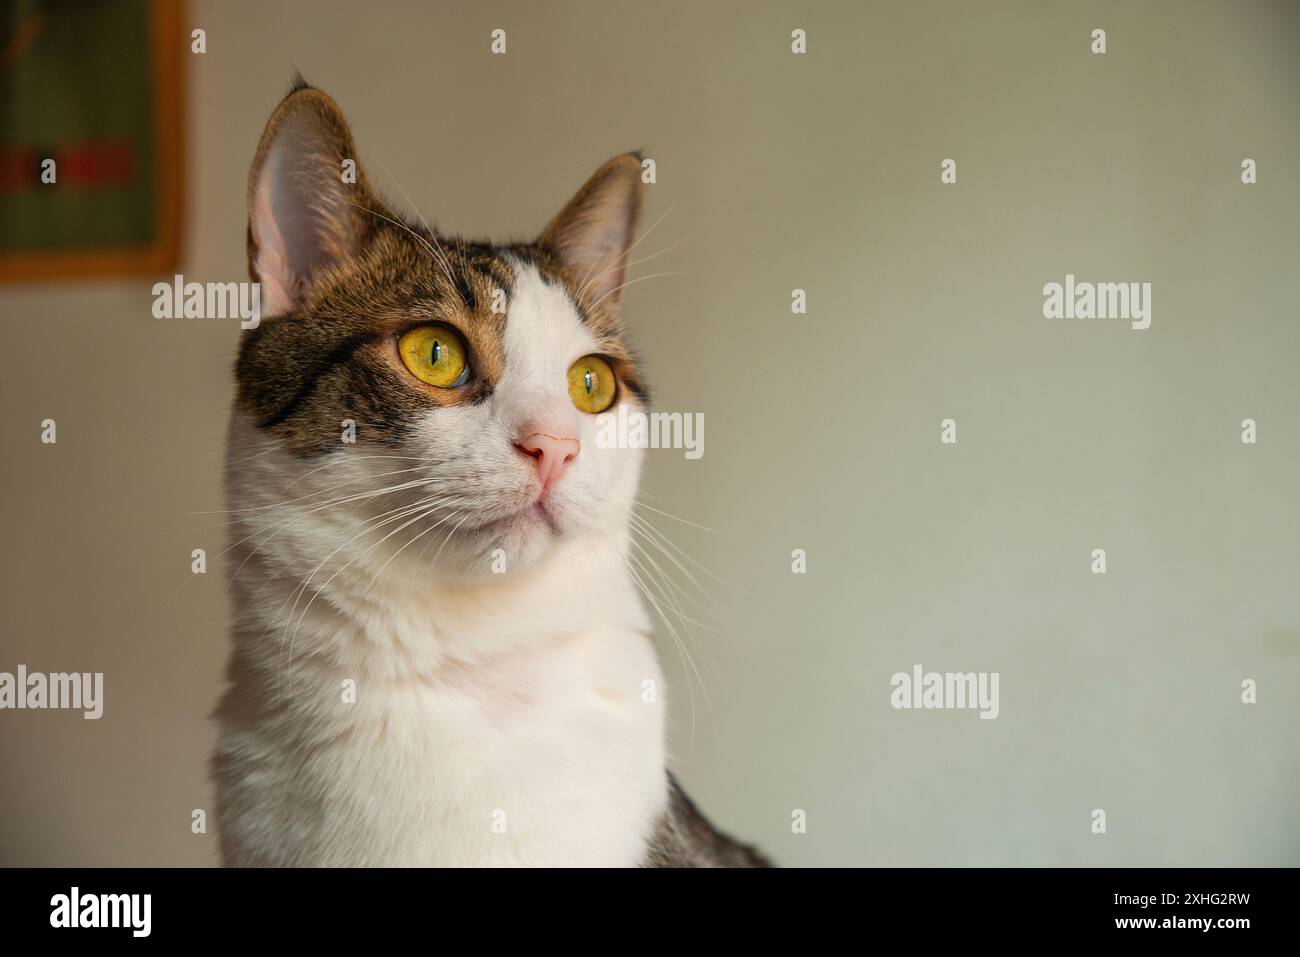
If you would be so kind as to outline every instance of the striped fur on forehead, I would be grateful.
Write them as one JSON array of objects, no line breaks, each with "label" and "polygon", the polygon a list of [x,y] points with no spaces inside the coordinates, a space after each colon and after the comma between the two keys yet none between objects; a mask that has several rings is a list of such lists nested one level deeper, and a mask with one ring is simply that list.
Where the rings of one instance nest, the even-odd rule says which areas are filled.
[{"label": "striped fur on forehead", "polygon": [[[329,270],[314,284],[301,308],[285,316],[270,318],[245,334],[236,365],[238,400],[258,425],[299,455],[320,455],[337,448],[345,419],[356,422],[358,442],[398,446],[419,416],[438,407],[485,401],[505,372],[503,346],[518,270],[531,265],[546,284],[564,291],[603,355],[610,359],[622,387],[644,401],[649,397],[616,311],[585,299],[578,284],[547,249],[534,244],[495,245],[440,237],[385,213],[358,256]],[[454,328],[466,342],[473,376],[465,386],[452,390],[426,386],[403,368],[395,342],[409,328],[438,322]]]}]

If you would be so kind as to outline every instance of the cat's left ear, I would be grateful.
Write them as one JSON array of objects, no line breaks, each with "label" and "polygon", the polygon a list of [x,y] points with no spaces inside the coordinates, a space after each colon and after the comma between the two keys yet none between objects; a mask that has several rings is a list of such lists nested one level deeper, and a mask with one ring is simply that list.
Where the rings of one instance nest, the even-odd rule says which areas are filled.
[{"label": "cat's left ear", "polygon": [[328,95],[300,81],[270,117],[250,171],[248,245],[249,270],[253,279],[261,284],[262,311],[269,317],[284,314],[299,306],[321,273],[357,254],[374,228],[376,214],[390,215],[373,192],[359,163],[351,132],[339,108]]},{"label": "cat's left ear", "polygon": [[628,153],[613,158],[599,168],[543,232],[539,244],[555,254],[589,302],[602,304],[616,310],[620,302],[628,256],[640,217],[643,190],[641,158],[636,154]]}]

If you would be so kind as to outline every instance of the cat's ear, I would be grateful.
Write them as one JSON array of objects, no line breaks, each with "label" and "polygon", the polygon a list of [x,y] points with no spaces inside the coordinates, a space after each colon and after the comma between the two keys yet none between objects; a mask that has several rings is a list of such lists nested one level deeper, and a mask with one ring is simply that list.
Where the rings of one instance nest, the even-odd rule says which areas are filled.
[{"label": "cat's ear", "polygon": [[602,302],[611,308],[617,309],[626,272],[628,254],[635,235],[641,211],[643,188],[641,158],[636,154],[629,153],[612,158],[598,169],[543,232],[539,243],[557,256],[572,278],[594,302]]},{"label": "cat's ear", "polygon": [[370,210],[383,211],[358,163],[350,130],[339,108],[329,96],[299,81],[269,119],[250,171],[248,243],[249,268],[253,280],[261,283],[262,310],[268,317],[286,313],[298,306],[320,272],[357,253],[373,225]]}]

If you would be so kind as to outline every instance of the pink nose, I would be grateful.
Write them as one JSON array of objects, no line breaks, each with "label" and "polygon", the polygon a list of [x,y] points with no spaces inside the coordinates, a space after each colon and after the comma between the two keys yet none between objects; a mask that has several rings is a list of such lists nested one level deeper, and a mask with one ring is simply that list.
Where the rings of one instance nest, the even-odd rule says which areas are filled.
[{"label": "pink nose", "polygon": [[538,474],[544,492],[562,476],[570,463],[580,452],[580,444],[576,439],[556,436],[538,432],[516,443],[516,447],[525,454],[536,459]]}]

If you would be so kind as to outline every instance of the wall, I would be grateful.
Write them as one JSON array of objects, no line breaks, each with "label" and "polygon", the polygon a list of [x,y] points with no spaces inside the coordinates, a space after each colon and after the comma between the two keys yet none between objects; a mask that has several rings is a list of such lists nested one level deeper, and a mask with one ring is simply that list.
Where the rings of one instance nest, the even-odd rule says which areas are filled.
[{"label": "wall", "polygon": [[[190,57],[188,223],[183,274],[199,281],[244,278],[244,179],[261,127],[296,67],[343,104],[375,180],[397,202],[404,191],[443,230],[498,237],[532,235],[603,158],[638,147],[658,162],[636,274],[625,307],[663,409],[705,413],[705,457],[653,453],[644,484],[663,510],[715,531],[650,516],[723,585],[687,564],[725,612],[687,639],[698,679],[664,629],[659,644],[672,680],[674,765],[704,809],[787,864],[1230,865],[1300,863],[1295,723],[1300,683],[1298,293],[1300,9],[1289,3],[487,3],[199,3],[188,14],[208,34],[208,53]],[[222,567],[191,577],[191,548],[222,549],[220,465],[236,324],[153,320],[149,280],[5,287],[0,584],[0,666],[106,672],[106,717],[93,723],[73,713],[0,713],[0,864],[213,864],[215,840],[190,834],[191,809],[211,806],[205,767],[226,644]],[[1070,273],[1082,280],[1152,282],[1152,326],[1044,320],[1042,287]],[[889,678],[918,664],[932,670],[1000,673],[1000,717],[892,709]],[[38,444],[38,422],[58,418],[58,445]],[[488,55],[488,32],[507,28],[509,53]],[[1241,158],[1258,160],[1259,184],[1239,183]],[[809,53],[789,53],[792,28],[808,30]],[[1108,53],[1088,52],[1093,27],[1108,30]],[[808,290],[808,315],[790,314],[793,288]],[[939,162],[957,160],[958,183],[940,185]],[[1242,679],[1258,681],[1258,705],[1239,702]],[[1240,443],[1244,417],[1258,420],[1258,445]],[[1090,833],[1092,809],[1106,809],[1108,835]],[[1107,550],[1108,574],[1090,573],[1092,549]],[[957,421],[957,444],[939,443],[944,418]],[[790,573],[794,548],[808,553],[807,575]],[[807,812],[807,834],[790,833],[793,809]]]}]

